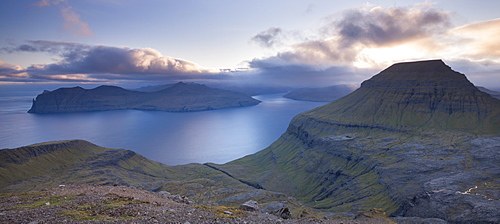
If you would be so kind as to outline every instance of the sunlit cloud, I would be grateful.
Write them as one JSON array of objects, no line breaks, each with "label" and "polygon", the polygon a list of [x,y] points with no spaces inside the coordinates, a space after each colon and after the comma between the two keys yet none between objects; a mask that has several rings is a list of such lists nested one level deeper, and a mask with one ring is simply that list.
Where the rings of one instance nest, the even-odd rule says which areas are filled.
[{"label": "sunlit cloud", "polygon": [[[389,8],[377,7],[366,7],[348,10],[343,13],[341,18],[337,18],[321,28],[311,36],[322,37],[293,44],[291,50],[279,53],[273,57],[253,60],[252,65],[263,64],[259,61],[275,62],[317,66],[322,69],[329,66],[339,66],[352,65],[362,67],[369,67],[382,61],[391,61],[389,54],[395,61],[404,58],[411,58],[420,57],[424,53],[408,53],[408,51],[416,52],[422,50],[421,45],[434,45],[433,38],[445,32],[451,25],[448,12],[435,10],[430,4],[419,4],[408,8],[393,7]],[[376,58],[383,58],[382,60]]]},{"label": "sunlit cloud", "polygon": [[67,0],[41,0],[34,3],[33,6],[43,7],[50,6],[57,6],[64,21],[62,28],[66,31],[77,36],[93,36],[93,34],[89,27],[87,23],[82,21],[79,14],[75,12],[71,6],[69,6]]},{"label": "sunlit cloud", "polygon": [[468,56],[475,59],[482,60],[488,59],[493,60],[500,62],[500,38],[496,38],[500,36],[500,19],[496,19],[487,21],[483,21],[455,28],[450,30],[450,34],[456,37],[460,40],[461,46],[459,50],[463,53],[460,54],[462,55]]},{"label": "sunlit cloud", "polygon": [[[288,69],[279,67],[300,67],[318,73],[327,71],[331,68],[353,67],[359,69],[357,72],[384,68],[394,63],[404,61],[435,59],[442,59],[461,68],[460,62],[464,62],[472,68],[478,69],[472,74],[478,76],[498,76],[498,70],[496,64],[500,63],[500,39],[495,37],[500,36],[500,19],[478,22],[458,27],[453,27],[451,19],[451,12],[434,9],[434,4],[426,2],[407,7],[395,7],[385,8],[378,6],[368,5],[364,7],[345,11],[339,15],[327,17],[328,23],[310,34],[309,38],[301,37],[302,41],[288,44],[288,48],[284,48],[273,56],[253,59],[249,61],[250,66],[266,73],[270,71],[283,71]],[[292,33],[284,29],[273,27],[254,36],[252,40],[259,40],[262,46],[267,47],[278,44],[277,41],[283,40],[280,35]],[[353,74],[344,72],[340,74],[331,73],[330,76],[341,76],[346,80],[351,79],[345,74]],[[304,72],[304,76],[311,75]]]},{"label": "sunlit cloud", "polygon": [[56,79],[96,81],[123,80],[148,80],[177,79],[181,78],[185,79],[220,78],[218,77],[213,77],[216,72],[212,70],[203,68],[192,62],[162,55],[159,51],[151,48],[144,48],[136,49],[125,47],[118,47],[98,45],[89,45],[69,42],[41,41],[28,41],[27,43],[19,45],[7,47],[0,50],[8,53],[19,52],[44,52],[59,58],[58,62],[50,64],[38,64],[32,65],[25,69],[13,66],[5,66],[7,69],[26,72],[32,78],[52,80]]}]

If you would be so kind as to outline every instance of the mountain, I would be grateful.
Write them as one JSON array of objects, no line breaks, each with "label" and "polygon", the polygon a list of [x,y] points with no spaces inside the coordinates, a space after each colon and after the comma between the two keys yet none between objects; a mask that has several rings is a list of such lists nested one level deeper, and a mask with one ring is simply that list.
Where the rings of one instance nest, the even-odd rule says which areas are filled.
[{"label": "mountain", "polygon": [[344,96],[350,93],[356,89],[352,87],[347,85],[337,85],[333,86],[318,88],[304,88],[293,90],[289,92],[282,97],[284,97],[296,100],[317,101],[331,102]]},{"label": "mountain", "polygon": [[[291,90],[291,87],[278,86],[274,86],[258,85],[252,84],[230,83],[212,83],[207,85],[212,88],[227,90],[246,94],[251,96],[267,94],[273,94],[286,92]],[[159,91],[170,87],[174,84],[166,84],[164,85],[146,86],[138,88],[132,90],[146,92],[150,92]]]},{"label": "mountain", "polygon": [[62,88],[52,91],[47,91],[37,96],[33,103],[29,113],[53,113],[110,110],[132,109],[145,110],[156,110],[178,112],[183,112],[218,109],[233,107],[239,107],[255,105],[261,102],[244,94],[225,90],[215,89],[200,84],[179,82],[167,88],[153,92],[144,92],[127,90],[120,87],[112,86],[100,86],[90,90],[79,87],[67,88]]},{"label": "mountain", "polygon": [[500,92],[496,91],[493,91],[484,87],[478,87],[479,90],[488,94],[495,98],[500,99]]},{"label": "mountain", "polygon": [[15,194],[73,184],[96,184],[110,186],[129,186],[154,192],[167,191],[175,195],[184,195],[197,204],[229,206],[237,207],[250,199],[258,201],[261,210],[271,212],[285,204],[293,213],[296,218],[304,211],[314,214],[314,210],[306,207],[295,199],[278,192],[272,192],[250,186],[246,183],[237,180],[218,170],[206,165],[198,164],[191,164],[175,166],[168,166],[148,159],[132,151],[121,149],[104,148],[83,140],[64,140],[66,141],[47,142],[11,149],[0,149],[0,194],[10,193],[6,195],[0,195],[0,199],[11,194]]},{"label": "mountain", "polygon": [[269,147],[257,153],[222,165],[210,164],[237,179],[267,190],[281,192],[297,198],[313,208],[337,213],[379,208],[393,216],[437,218],[456,223],[499,223],[498,211],[500,206],[500,101],[480,91],[469,82],[464,75],[454,71],[440,60],[397,63],[362,83],[360,88],[348,95],[331,103],[295,116],[285,133]]},{"label": "mountain", "polygon": [[257,95],[272,94],[282,93],[290,91],[293,88],[285,86],[274,85],[258,84],[243,84],[239,83],[235,84],[227,83],[229,84],[219,83],[216,83],[208,85],[214,88],[216,88],[228,90],[242,93],[253,96]]},{"label": "mountain", "polygon": [[169,88],[176,84],[166,84],[162,85],[154,85],[144,86],[139,88],[133,89],[129,89],[134,91],[149,92],[154,92],[162,90],[168,88]]}]

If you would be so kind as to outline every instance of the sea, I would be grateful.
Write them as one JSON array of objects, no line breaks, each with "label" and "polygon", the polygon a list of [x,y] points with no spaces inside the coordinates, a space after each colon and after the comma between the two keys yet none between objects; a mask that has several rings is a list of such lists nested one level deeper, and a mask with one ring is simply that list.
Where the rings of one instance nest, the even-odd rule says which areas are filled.
[{"label": "sea", "polygon": [[263,101],[259,105],[246,107],[194,112],[176,112],[125,110],[52,114],[30,114],[26,111],[31,107],[32,99],[41,92],[40,90],[0,86],[0,149],[19,147],[42,142],[75,139],[82,139],[104,147],[131,150],[149,159],[169,165],[212,162],[221,164],[255,153],[267,147],[284,133],[293,116],[303,112],[328,103],[324,102],[297,101],[281,97],[285,93],[253,96],[257,99]]}]

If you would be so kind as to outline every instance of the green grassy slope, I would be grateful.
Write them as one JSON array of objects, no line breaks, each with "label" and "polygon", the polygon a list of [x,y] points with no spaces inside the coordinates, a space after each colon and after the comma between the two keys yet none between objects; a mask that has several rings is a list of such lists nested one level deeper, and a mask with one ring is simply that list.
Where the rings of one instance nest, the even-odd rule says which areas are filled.
[{"label": "green grassy slope", "polygon": [[[452,221],[484,219],[493,220],[495,215],[491,212],[480,213],[482,206],[487,204],[492,208],[498,207],[492,199],[493,192],[500,192],[500,182],[498,164],[500,157],[500,131],[500,101],[479,91],[461,74],[453,71],[441,61],[395,64],[362,84],[361,88],[345,97],[326,105],[298,115],[292,120],[285,134],[269,147],[255,154],[216,167],[239,179],[267,190],[280,191],[298,198],[314,208],[337,212],[345,212],[370,208],[379,208],[393,215],[411,214],[416,216],[441,218]],[[469,197],[459,193],[476,186],[484,197]],[[452,206],[471,206],[465,210],[453,209]],[[453,198],[453,203],[444,202],[446,197]]]},{"label": "green grassy slope", "polygon": [[258,201],[261,206],[284,201],[288,201],[288,207],[294,211],[296,215],[307,209],[302,203],[279,192],[272,192],[255,188],[230,177],[224,173],[205,165],[199,164],[191,164],[176,166],[168,166],[148,159],[129,150],[104,148],[82,140],[70,140],[64,141],[43,143],[12,149],[6,149],[0,150],[0,193],[17,193],[54,187],[61,185],[87,183],[106,185],[119,185],[132,186],[142,189],[157,191],[165,190],[175,194],[186,195],[193,201],[200,204],[206,204],[232,206],[237,206],[250,199]]}]

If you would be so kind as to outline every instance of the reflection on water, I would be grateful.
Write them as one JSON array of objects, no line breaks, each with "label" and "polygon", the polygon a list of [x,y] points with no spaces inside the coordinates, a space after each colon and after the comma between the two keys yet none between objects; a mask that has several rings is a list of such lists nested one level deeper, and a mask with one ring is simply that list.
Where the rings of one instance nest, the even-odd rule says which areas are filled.
[{"label": "reflection on water", "polygon": [[26,113],[31,103],[31,97],[9,98],[0,96],[0,148],[12,148],[47,141],[74,139],[84,139],[104,147],[130,149],[150,159],[170,165],[184,164],[193,162],[202,163],[207,162],[224,163],[258,151],[268,146],[280,136],[286,129],[291,118],[297,114],[324,104],[320,102],[295,101],[281,97],[281,93],[254,97],[264,102],[258,105],[249,107],[185,113],[173,113],[157,111],[144,111],[132,110],[54,114],[30,114]]}]

